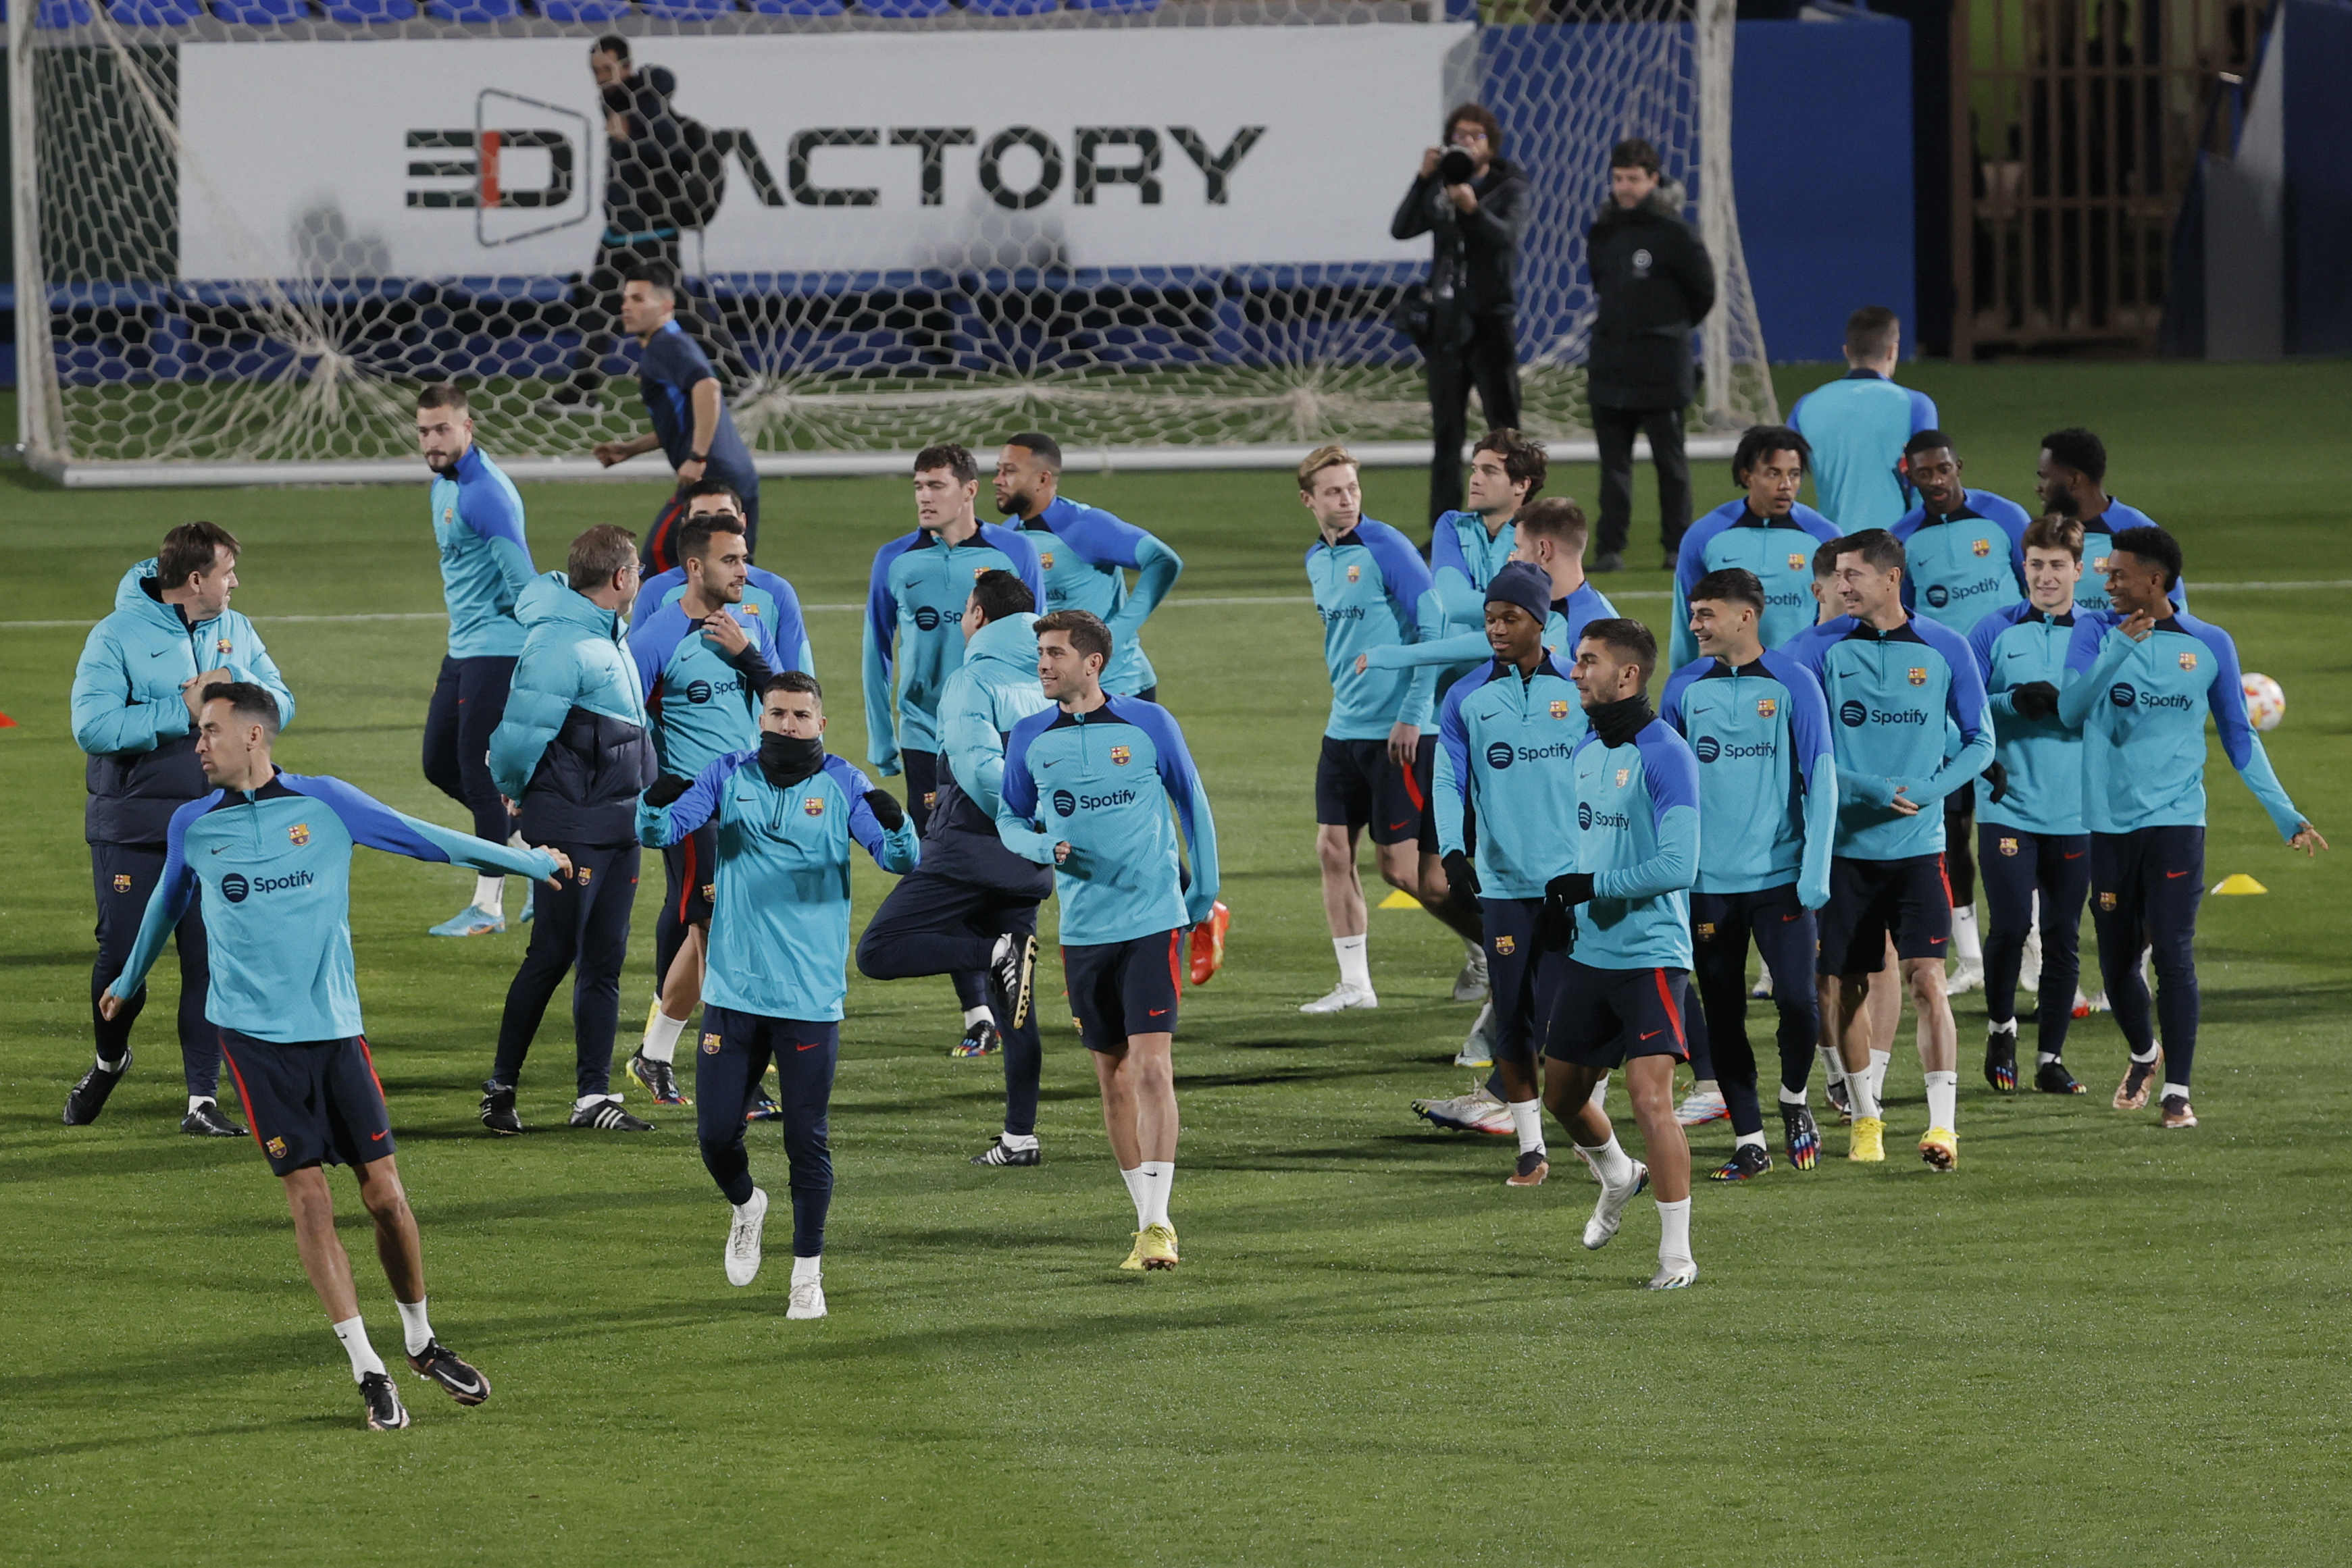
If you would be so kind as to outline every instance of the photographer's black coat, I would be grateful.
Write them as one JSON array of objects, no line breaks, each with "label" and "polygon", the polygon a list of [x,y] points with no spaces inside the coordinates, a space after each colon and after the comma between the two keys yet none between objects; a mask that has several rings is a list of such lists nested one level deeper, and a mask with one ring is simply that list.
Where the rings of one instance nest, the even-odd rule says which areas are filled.
[{"label": "photographer's black coat", "polygon": [[1679,214],[1684,192],[1675,182],[1666,181],[1631,211],[1605,199],[1588,235],[1588,264],[1598,304],[1588,362],[1589,397],[1593,403],[1630,410],[1674,408],[1688,404],[1696,392],[1689,334],[1715,304],[1716,278],[1710,259],[1699,237]]},{"label": "photographer's black coat", "polygon": [[1486,175],[1471,183],[1478,204],[1471,214],[1462,214],[1447,196],[1439,174],[1415,179],[1391,222],[1391,236],[1402,241],[1424,234],[1433,235],[1434,252],[1429,291],[1433,304],[1450,299],[1469,315],[1508,312],[1513,307],[1517,246],[1526,221],[1528,187],[1524,175],[1509,161],[1498,158],[1492,162]]}]

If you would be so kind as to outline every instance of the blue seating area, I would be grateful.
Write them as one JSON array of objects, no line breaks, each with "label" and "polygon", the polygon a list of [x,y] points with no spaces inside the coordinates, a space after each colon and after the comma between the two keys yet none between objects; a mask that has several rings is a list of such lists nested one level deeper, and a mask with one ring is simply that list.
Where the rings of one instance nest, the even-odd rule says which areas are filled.
[{"label": "blue seating area", "polygon": [[[424,16],[451,24],[490,24],[536,16],[558,24],[610,24],[638,15],[663,21],[704,22],[736,15],[824,17],[856,15],[882,19],[922,19],[950,15],[959,8],[979,16],[1011,17],[1036,16],[1063,8],[1099,13],[1141,13],[1156,10],[1162,0],[97,0],[115,23],[125,27],[166,28],[190,26],[207,18],[254,28],[292,26],[320,19],[348,26],[392,26]],[[90,24],[94,0],[37,0],[37,26],[68,29]],[[5,0],[0,0],[0,17],[5,16]]]}]

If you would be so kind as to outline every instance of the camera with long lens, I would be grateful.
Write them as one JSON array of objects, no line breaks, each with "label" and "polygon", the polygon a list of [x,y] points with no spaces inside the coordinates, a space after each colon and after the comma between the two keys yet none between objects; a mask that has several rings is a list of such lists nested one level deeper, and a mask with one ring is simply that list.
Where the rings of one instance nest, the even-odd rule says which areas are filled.
[{"label": "camera with long lens", "polygon": [[1457,147],[1447,149],[1441,156],[1437,171],[1440,182],[1447,186],[1470,183],[1476,176],[1476,161],[1466,152]]}]

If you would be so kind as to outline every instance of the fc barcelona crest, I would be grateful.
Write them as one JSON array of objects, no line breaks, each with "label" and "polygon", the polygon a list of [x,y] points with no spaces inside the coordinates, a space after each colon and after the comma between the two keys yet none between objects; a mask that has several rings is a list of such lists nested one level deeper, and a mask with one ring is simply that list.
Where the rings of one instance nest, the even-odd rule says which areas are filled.
[{"label": "fc barcelona crest", "polygon": [[757,617],[761,612],[758,603],[747,601],[740,605],[740,609],[744,612]]},{"label": "fc barcelona crest", "polygon": [[1044,570],[1051,570],[1055,564],[1055,557],[1051,551],[1041,552],[1041,565]]},{"label": "fc barcelona crest", "polygon": [[1999,851],[2004,856],[2012,857],[2020,853],[2019,840],[2013,837],[2003,837],[1999,840]]},{"label": "fc barcelona crest", "polygon": [[1800,570],[1803,569],[1806,563],[1806,557],[1801,553],[1791,552],[1786,558],[1788,569],[1791,570]]},{"label": "fc barcelona crest", "polygon": [[113,890],[119,893],[129,893],[132,886],[132,878],[128,873],[116,873],[112,880]]},{"label": "fc barcelona crest", "polygon": [[701,1040],[701,1049],[703,1053],[715,1055],[719,1052],[722,1043],[722,1037],[716,1033],[703,1033]]},{"label": "fc barcelona crest", "polygon": [[1125,746],[1115,746],[1110,748],[1109,757],[1112,763],[1117,766],[1128,766],[1131,759],[1130,748]]},{"label": "fc barcelona crest", "polygon": [[2117,895],[2112,892],[2102,892],[2097,894],[2100,908],[2110,913],[2117,907]]},{"label": "fc barcelona crest", "polygon": [[1715,923],[1700,923],[1696,928],[1696,935],[1702,940],[1712,940],[1716,935],[1717,929]]},{"label": "fc barcelona crest", "polygon": [[2179,665],[2184,671],[2194,671],[2198,664],[2198,656],[2194,651],[2182,653],[2179,656]]},{"label": "fc barcelona crest", "polygon": [[1972,550],[1974,555],[1980,558],[1989,557],[1990,550],[1990,540],[1979,538],[1972,541]]},{"label": "fc barcelona crest", "polygon": [[824,801],[821,797],[812,796],[804,799],[803,809],[805,814],[814,817],[823,815],[824,809]]},{"label": "fc barcelona crest", "polygon": [[1351,564],[1346,570],[1346,579],[1350,583],[1358,582],[1360,578],[1360,566]]},{"label": "fc barcelona crest", "polygon": [[310,839],[310,831],[306,823],[297,823],[289,829],[288,835],[291,843],[297,847],[306,846]]},{"label": "fc barcelona crest", "polygon": [[215,651],[217,654],[226,657],[233,653],[233,645],[232,639],[225,636],[215,639]]},{"label": "fc barcelona crest", "polygon": [[287,1146],[282,1137],[273,1136],[267,1141],[265,1147],[268,1155],[275,1158],[283,1158],[287,1152]]},{"label": "fc barcelona crest", "polygon": [[1769,720],[1777,715],[1777,699],[1769,696],[1758,699],[1757,707],[1758,716]]},{"label": "fc barcelona crest", "polygon": [[1569,716],[1570,705],[1564,700],[1552,700],[1549,705],[1549,714],[1554,720],[1563,720]]},{"label": "fc barcelona crest", "polygon": [[1915,686],[1923,686],[1927,683],[1928,672],[1925,667],[1909,667],[1906,672],[1908,683]]},{"label": "fc barcelona crest", "polygon": [[973,571],[973,578],[976,582],[985,572],[989,569],[982,567],[981,568],[975,568]]},{"label": "fc barcelona crest", "polygon": [[2103,572],[2107,570],[2109,558],[2105,556],[2096,557],[2092,562],[2091,570]]},{"label": "fc barcelona crest", "polygon": [[1615,783],[1618,788],[1624,788],[1630,780],[1630,768],[1621,768],[1615,771]]},{"label": "fc barcelona crest", "polygon": [[1498,955],[1510,956],[1515,952],[1516,946],[1515,936],[1507,933],[1496,937],[1494,945],[1495,950]]}]

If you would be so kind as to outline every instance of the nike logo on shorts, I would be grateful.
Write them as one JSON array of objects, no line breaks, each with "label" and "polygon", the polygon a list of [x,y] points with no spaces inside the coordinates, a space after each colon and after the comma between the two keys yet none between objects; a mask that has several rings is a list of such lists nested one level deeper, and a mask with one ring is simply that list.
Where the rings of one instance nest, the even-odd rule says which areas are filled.
[{"label": "nike logo on shorts", "polygon": [[815,1049],[824,1042],[818,1041],[813,1041],[795,1046],[798,1051],[805,1051],[809,1050]]},{"label": "nike logo on shorts", "polygon": [[1945,938],[1929,938],[1930,945],[1943,945],[1947,939]]},{"label": "nike logo on shorts", "polygon": [[1164,1016],[1168,1009],[1153,1009],[1150,1011],[1148,1016],[1155,1018]]},{"label": "nike logo on shorts", "polygon": [[375,1133],[371,1135],[372,1141],[382,1141],[387,1134],[389,1129]]},{"label": "nike logo on shorts", "polygon": [[2179,871],[2177,872],[2166,872],[2167,880],[2178,879],[2189,874],[2187,871]]},{"label": "nike logo on shorts", "polygon": [[2079,858],[2083,858],[2083,852],[2065,852],[2063,858],[2069,861]]},{"label": "nike logo on shorts", "polygon": [[1393,831],[1401,830],[1407,826],[1410,820],[1389,823],[1390,830]]},{"label": "nike logo on shorts", "polygon": [[1665,1032],[1664,1030],[1645,1032],[1640,1035],[1640,1039],[1643,1040],[1656,1037]]}]

